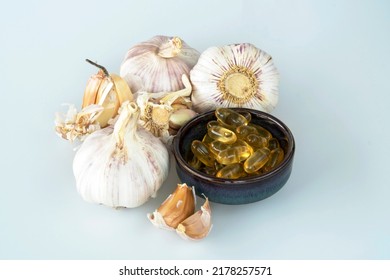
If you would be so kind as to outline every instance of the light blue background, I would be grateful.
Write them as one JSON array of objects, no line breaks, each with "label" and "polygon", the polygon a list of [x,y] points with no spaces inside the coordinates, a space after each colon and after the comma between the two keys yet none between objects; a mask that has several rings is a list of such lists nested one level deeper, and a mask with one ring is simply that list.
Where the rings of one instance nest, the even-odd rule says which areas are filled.
[{"label": "light blue background", "polygon": [[[390,5],[388,1],[273,1],[269,0],[225,1],[50,1],[39,0],[2,2],[1,17],[0,73],[1,85],[1,131],[0,259],[390,259],[390,192],[389,185],[390,134],[389,130],[390,80]],[[292,176],[283,189],[271,198],[250,205],[234,206],[212,204],[214,227],[209,236],[201,242],[186,242],[171,232],[155,229],[146,218],[146,213],[153,211],[175,187],[178,180],[172,164],[170,176],[155,199],[136,209],[116,210],[84,202],[77,193],[72,172],[73,146],[54,135],[54,113],[63,109],[60,104],[68,102],[80,105],[87,79],[97,71],[83,60],[89,58],[103,64],[112,72],[119,72],[119,67],[128,48],[157,34],[176,35],[201,52],[208,47],[248,41],[272,55],[281,75],[279,105],[273,113],[290,127],[296,139],[297,147]]]}]

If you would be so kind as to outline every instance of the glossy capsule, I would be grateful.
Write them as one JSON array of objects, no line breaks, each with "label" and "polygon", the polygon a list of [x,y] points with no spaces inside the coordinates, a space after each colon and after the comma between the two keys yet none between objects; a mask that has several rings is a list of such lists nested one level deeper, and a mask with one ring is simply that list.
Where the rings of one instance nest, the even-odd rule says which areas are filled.
[{"label": "glossy capsule", "polygon": [[248,174],[253,173],[257,171],[265,165],[269,159],[270,151],[268,148],[261,148],[257,150],[244,162],[244,168],[245,172],[250,173]]},{"label": "glossy capsule", "polygon": [[268,142],[268,148],[271,150],[273,150],[277,148],[281,148],[280,147],[278,140],[275,138],[271,138]]},{"label": "glossy capsule", "polygon": [[284,151],[280,148],[276,148],[270,152],[269,159],[265,165],[264,164],[263,170],[266,172],[270,171],[276,167],[283,161],[284,157]]},{"label": "glossy capsule", "polygon": [[210,138],[214,139],[227,144],[231,144],[235,142],[237,139],[237,138],[236,134],[232,131],[228,129],[221,126],[213,126],[208,129],[208,134]]},{"label": "glossy capsule", "polygon": [[214,155],[218,155],[221,151],[229,148],[230,146],[231,145],[215,140],[214,141],[210,143],[209,149]]},{"label": "glossy capsule", "polygon": [[211,128],[213,126],[217,126],[221,124],[216,120],[211,120],[213,121],[209,121],[207,124],[207,129]]},{"label": "glossy capsule", "polygon": [[242,166],[243,165],[239,163],[235,163],[235,164],[228,165],[219,170],[216,174],[216,177],[220,178],[231,179],[235,179],[245,176],[245,172]]},{"label": "glossy capsule", "polygon": [[237,127],[235,131],[238,138],[243,139],[248,135],[251,134],[257,134],[258,136],[258,132],[256,128],[252,126],[244,125]]},{"label": "glossy capsule", "polygon": [[209,146],[211,142],[216,141],[213,139],[206,133],[203,138],[202,141],[205,145]]},{"label": "glossy capsule", "polygon": [[206,145],[200,141],[198,140],[194,140],[191,144],[191,150],[194,155],[204,164],[211,167],[215,164],[214,163],[215,160],[213,156]]},{"label": "glossy capsule", "polygon": [[216,157],[216,160],[221,164],[227,165],[235,163],[238,163],[248,158],[251,154],[250,150],[248,147],[244,146],[236,146],[221,151]]},{"label": "glossy capsule", "polygon": [[272,138],[272,136],[271,132],[261,126],[254,124],[250,124],[250,126],[252,126],[256,128],[259,135],[266,138],[268,140]]},{"label": "glossy capsule", "polygon": [[202,165],[202,163],[196,156],[192,156],[194,157],[188,162],[190,165],[192,167],[197,170],[201,170],[200,169]]},{"label": "glossy capsule", "polygon": [[266,147],[268,146],[268,142],[267,138],[261,136],[256,134],[250,134],[245,137],[246,144],[247,143],[251,146],[255,148],[259,148]]},{"label": "glossy capsule", "polygon": [[248,120],[242,115],[229,108],[217,108],[215,112],[215,114],[219,122],[223,123],[229,126],[236,127],[237,127],[241,125],[246,125],[248,124]]}]

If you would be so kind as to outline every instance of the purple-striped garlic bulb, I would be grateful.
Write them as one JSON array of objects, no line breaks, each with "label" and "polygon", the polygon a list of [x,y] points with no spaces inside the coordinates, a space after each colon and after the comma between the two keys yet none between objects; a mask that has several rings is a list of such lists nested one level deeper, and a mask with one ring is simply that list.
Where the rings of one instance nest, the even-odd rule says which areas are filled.
[{"label": "purple-striped garlic bulb", "polygon": [[211,47],[202,53],[197,63],[190,72],[190,79],[193,85],[192,100],[193,109],[199,113],[214,109],[218,107],[238,107],[251,108],[267,112],[271,112],[275,107],[278,101],[278,94],[279,75],[271,56],[265,52],[248,43],[243,43],[217,47]]},{"label": "purple-striped garlic bulb", "polygon": [[131,89],[134,93],[140,90],[152,93],[159,92],[171,92],[183,89],[185,86],[182,81],[182,74],[189,76],[190,71],[198,60],[200,53],[186,44],[185,42],[178,37],[160,36],[155,36],[149,40],[138,44],[129,49],[121,66],[120,74],[128,83]]}]

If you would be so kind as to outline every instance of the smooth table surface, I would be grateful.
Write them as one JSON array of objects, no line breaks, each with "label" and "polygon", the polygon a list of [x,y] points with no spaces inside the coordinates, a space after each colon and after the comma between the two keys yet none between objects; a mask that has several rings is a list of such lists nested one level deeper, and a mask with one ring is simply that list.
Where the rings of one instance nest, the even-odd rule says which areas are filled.
[{"label": "smooth table surface", "polygon": [[[390,3],[385,1],[184,1],[109,1],[38,1],[22,3],[8,2],[2,9],[1,23],[0,68],[2,107],[0,111],[3,129],[1,136],[0,259],[390,259],[390,147],[389,113],[390,97]],[[136,209],[115,210],[83,201],[77,192],[72,171],[73,147],[54,133],[54,112],[65,110],[61,103],[75,103],[79,108],[87,79],[97,71],[83,60],[89,58],[103,64],[112,72],[117,72],[128,48],[157,34],[178,35],[190,45],[202,52],[209,47],[241,42],[249,42],[273,55],[281,77],[279,103],[273,114],[289,126],[296,140],[296,151],[293,171],[289,181],[277,194],[261,202],[237,206],[212,204],[214,226],[209,236],[200,242],[186,242],[173,232],[155,229],[145,215],[158,207],[179,181],[172,161],[169,177],[156,198]]]}]

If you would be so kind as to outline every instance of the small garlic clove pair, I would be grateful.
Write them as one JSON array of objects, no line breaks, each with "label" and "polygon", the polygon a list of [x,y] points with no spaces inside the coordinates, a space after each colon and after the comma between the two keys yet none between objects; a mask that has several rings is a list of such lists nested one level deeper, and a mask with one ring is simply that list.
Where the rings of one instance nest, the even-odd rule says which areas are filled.
[{"label": "small garlic clove pair", "polygon": [[184,183],[182,184],[178,184],[176,190],[162,203],[160,207],[151,214],[146,215],[148,218],[156,227],[169,230],[175,230],[182,238],[190,240],[198,240],[207,236],[210,231],[212,226],[211,221],[211,209],[207,197],[204,204],[199,211],[195,212],[196,199],[195,194],[194,187],[189,187]]}]

